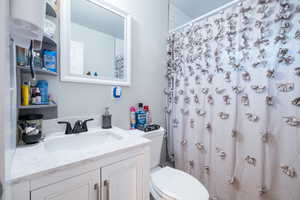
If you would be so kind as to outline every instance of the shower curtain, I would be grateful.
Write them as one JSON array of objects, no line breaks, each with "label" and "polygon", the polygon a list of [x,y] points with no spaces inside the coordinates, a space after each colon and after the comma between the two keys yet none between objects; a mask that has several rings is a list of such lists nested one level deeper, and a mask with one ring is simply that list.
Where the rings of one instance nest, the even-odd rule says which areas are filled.
[{"label": "shower curtain", "polygon": [[234,3],[227,8],[208,17],[194,21],[169,35],[168,44],[168,58],[167,71],[168,87],[165,91],[168,101],[166,112],[168,116],[169,147],[170,155],[174,156],[176,168],[187,172],[201,181],[209,191],[211,199],[220,200],[255,200],[259,199],[278,200],[300,200],[300,112],[300,88],[300,0],[247,0]]}]

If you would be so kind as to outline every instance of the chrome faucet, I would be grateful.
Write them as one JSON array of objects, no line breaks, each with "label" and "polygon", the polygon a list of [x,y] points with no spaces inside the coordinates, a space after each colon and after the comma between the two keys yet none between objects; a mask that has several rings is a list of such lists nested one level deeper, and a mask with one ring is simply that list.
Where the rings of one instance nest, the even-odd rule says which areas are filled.
[{"label": "chrome faucet", "polygon": [[94,120],[95,119],[90,119],[86,120],[83,121],[81,120],[76,121],[74,125],[73,130],[70,122],[63,121],[59,121],[58,124],[66,124],[65,134],[77,134],[85,132],[88,132],[87,122]]}]

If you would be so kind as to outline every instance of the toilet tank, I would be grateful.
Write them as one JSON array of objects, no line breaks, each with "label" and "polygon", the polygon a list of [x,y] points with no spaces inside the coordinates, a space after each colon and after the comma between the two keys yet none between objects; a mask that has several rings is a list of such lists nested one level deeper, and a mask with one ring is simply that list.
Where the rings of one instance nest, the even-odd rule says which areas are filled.
[{"label": "toilet tank", "polygon": [[135,130],[131,132],[133,133],[142,136],[150,140],[151,140],[150,146],[151,156],[151,168],[154,168],[159,166],[161,159],[161,155],[165,130],[164,128],[159,128],[161,129],[149,132],[144,132]]}]

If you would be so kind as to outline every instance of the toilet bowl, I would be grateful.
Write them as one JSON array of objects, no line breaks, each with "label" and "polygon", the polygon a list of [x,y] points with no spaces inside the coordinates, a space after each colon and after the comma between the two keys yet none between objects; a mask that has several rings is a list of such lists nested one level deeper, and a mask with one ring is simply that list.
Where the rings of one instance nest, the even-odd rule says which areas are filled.
[{"label": "toilet bowl", "polygon": [[165,131],[162,127],[158,130],[146,133],[138,130],[131,131],[131,133],[139,135],[151,140],[150,151],[151,149],[151,172],[150,185],[149,185],[152,198],[155,200],[208,200],[209,196],[208,192],[204,186],[197,179],[186,173],[182,171],[169,167],[165,167],[163,168],[159,167],[160,162],[160,158],[163,142]]},{"label": "toilet bowl", "polygon": [[206,189],[198,180],[186,173],[179,170],[167,167],[152,171],[151,176],[150,191],[155,200],[209,200],[209,195]]}]

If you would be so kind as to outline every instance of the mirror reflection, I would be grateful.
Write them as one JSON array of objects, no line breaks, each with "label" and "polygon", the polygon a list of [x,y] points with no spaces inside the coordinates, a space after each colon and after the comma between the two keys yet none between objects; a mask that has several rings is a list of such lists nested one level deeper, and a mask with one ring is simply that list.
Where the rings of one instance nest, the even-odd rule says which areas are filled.
[{"label": "mirror reflection", "polygon": [[124,63],[124,27],[125,19],[121,16],[88,0],[71,0],[71,10],[70,39],[71,37],[70,46],[70,63],[69,74],[73,76],[77,76],[96,79],[107,80],[125,80],[126,69]]}]

